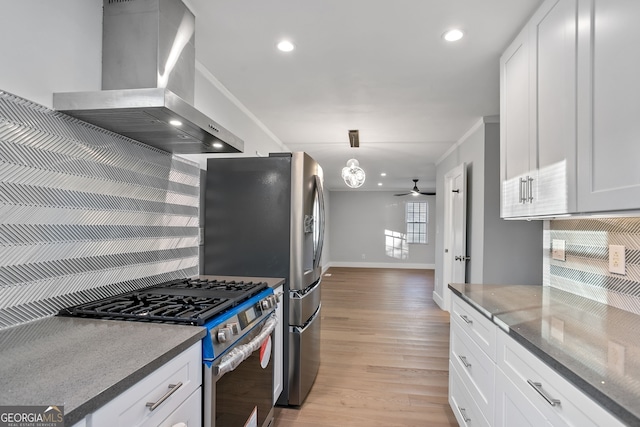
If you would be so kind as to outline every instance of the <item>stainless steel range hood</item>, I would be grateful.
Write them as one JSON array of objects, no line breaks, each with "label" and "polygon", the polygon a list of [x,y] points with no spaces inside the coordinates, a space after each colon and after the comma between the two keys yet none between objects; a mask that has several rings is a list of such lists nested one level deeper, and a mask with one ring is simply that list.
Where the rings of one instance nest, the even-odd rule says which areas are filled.
[{"label": "stainless steel range hood", "polygon": [[53,93],[53,107],[57,110],[98,126],[163,150],[179,154],[243,152],[244,142],[193,106],[195,73],[195,17],[183,3],[177,0],[103,0],[103,40],[102,91]]}]

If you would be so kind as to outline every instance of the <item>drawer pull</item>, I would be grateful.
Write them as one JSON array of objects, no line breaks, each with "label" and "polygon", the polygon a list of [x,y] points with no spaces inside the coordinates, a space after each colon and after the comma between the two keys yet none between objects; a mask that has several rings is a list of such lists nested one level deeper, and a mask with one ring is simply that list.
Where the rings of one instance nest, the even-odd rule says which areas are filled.
[{"label": "drawer pull", "polygon": [[181,387],[184,384],[181,382],[176,383],[178,384],[169,384],[169,389],[158,401],[154,402],[147,402],[145,406],[149,407],[150,411],[153,411]]},{"label": "drawer pull", "polygon": [[470,319],[469,319],[467,315],[460,315],[461,318],[468,324],[473,324],[473,321]]},{"label": "drawer pull", "polygon": [[458,356],[461,361],[466,368],[470,368],[472,366],[467,360],[465,356]]},{"label": "drawer pull", "polygon": [[538,382],[534,382],[531,380],[527,380],[527,383],[535,389],[551,406],[561,405],[561,401],[557,399],[551,398],[542,388],[542,384]]},{"label": "drawer pull", "polygon": [[466,409],[461,407],[458,407],[459,410],[464,422],[467,423],[471,421],[471,419],[467,416],[466,411]]}]

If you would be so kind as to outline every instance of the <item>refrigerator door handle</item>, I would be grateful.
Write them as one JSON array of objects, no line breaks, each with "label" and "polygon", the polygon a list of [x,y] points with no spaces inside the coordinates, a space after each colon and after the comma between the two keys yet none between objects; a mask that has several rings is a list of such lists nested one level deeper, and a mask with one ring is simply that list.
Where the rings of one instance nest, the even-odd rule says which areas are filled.
[{"label": "refrigerator door handle", "polygon": [[319,237],[317,246],[316,251],[316,256],[314,260],[314,269],[320,266],[322,254],[324,240],[325,226],[325,207],[323,189],[321,180],[318,175],[314,175],[315,182],[316,186],[316,190],[318,194],[319,212]]},{"label": "refrigerator door handle", "polygon": [[301,326],[291,326],[292,331],[301,334],[305,332],[311,325],[320,313],[321,305],[321,303],[318,307],[318,308],[311,318],[309,318],[305,325]]},{"label": "refrigerator door handle", "polygon": [[321,284],[322,279],[319,279],[310,286],[302,290],[290,290],[289,293],[291,299],[302,299],[316,290]]},{"label": "refrigerator door handle", "polygon": [[311,286],[303,290],[289,290],[289,324],[299,326],[305,325],[309,319],[316,313],[321,301],[321,280],[319,279]]}]

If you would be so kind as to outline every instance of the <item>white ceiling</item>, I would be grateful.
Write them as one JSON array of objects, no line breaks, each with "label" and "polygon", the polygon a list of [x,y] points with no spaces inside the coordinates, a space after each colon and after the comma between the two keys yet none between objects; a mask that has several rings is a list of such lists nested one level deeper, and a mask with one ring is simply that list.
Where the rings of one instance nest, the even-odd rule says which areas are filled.
[{"label": "white ceiling", "polygon": [[[324,169],[326,187],[332,190],[348,189],[340,177],[340,171],[350,157],[356,157],[368,176],[362,190],[408,191],[417,177],[421,191],[435,190],[435,164],[481,117],[499,114],[499,56],[542,0],[191,0],[188,4],[196,16],[196,47],[198,60],[275,135],[293,151],[305,151],[317,159]],[[440,36],[451,27],[461,28],[467,36],[455,43],[445,42]],[[279,52],[274,46],[285,37],[297,46],[292,53]],[[360,148],[350,148],[348,138],[349,129],[360,130]]]}]

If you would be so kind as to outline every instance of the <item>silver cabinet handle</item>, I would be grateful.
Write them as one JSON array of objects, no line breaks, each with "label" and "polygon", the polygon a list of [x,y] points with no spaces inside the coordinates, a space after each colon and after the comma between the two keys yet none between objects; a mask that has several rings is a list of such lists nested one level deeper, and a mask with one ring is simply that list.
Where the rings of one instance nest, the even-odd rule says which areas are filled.
[{"label": "silver cabinet handle", "polygon": [[465,322],[465,323],[469,324],[473,324],[473,321],[470,319],[469,319],[467,315],[459,315]]},{"label": "silver cabinet handle", "polygon": [[519,199],[518,203],[526,203],[527,198],[526,193],[526,186],[527,182],[528,181],[523,178],[519,178]]},{"label": "silver cabinet handle", "polygon": [[558,399],[551,398],[542,388],[542,384],[538,382],[532,382],[534,381],[527,379],[527,383],[531,386],[552,406],[560,405],[561,401]]},{"label": "silver cabinet handle", "polygon": [[470,422],[471,420],[467,415],[466,413],[466,409],[461,407],[458,407],[459,410],[461,415],[462,415],[463,421],[466,423]]},{"label": "silver cabinet handle", "polygon": [[145,406],[149,407],[150,411],[153,411],[181,387],[184,384],[181,382],[176,383],[178,384],[169,384],[169,389],[160,399],[155,402],[147,402]]},{"label": "silver cabinet handle", "polygon": [[472,366],[467,360],[465,356],[458,356],[461,361],[466,368],[470,368]]},{"label": "silver cabinet handle", "polygon": [[528,184],[527,189],[528,196],[527,194],[527,199],[529,203],[533,203],[534,198],[533,195],[533,184],[532,184],[534,179],[531,177],[527,176],[527,180]]}]

